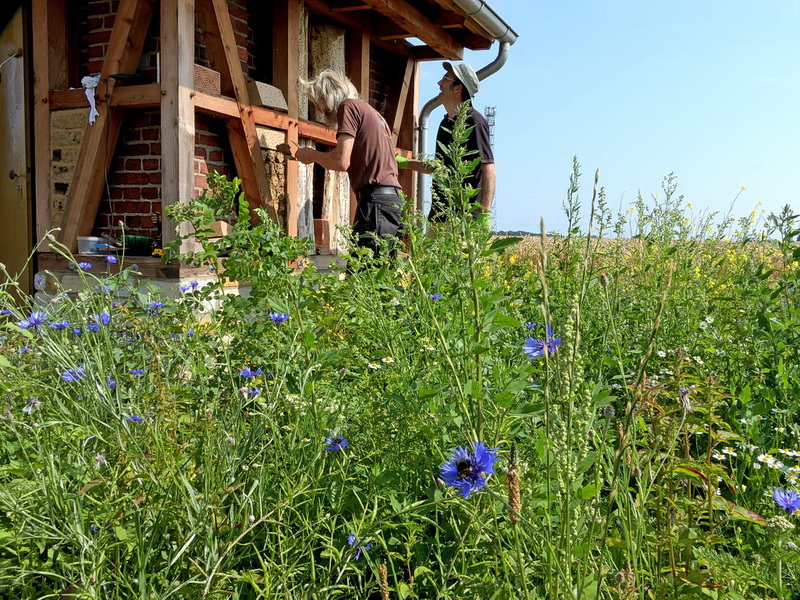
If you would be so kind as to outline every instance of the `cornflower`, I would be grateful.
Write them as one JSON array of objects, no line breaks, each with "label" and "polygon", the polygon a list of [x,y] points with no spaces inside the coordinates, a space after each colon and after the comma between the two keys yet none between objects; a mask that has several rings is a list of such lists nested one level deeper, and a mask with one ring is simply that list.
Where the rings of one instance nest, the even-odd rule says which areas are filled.
[{"label": "cornflower", "polygon": [[61,378],[66,382],[76,382],[83,378],[86,374],[82,364],[80,367],[70,368],[61,373]]},{"label": "cornflower", "polygon": [[442,298],[442,294],[438,293],[434,293],[436,294],[428,294],[428,298],[434,301],[436,301]]},{"label": "cornflower", "polygon": [[29,397],[25,407],[22,409],[25,414],[31,415],[36,409],[39,406],[40,402],[37,397]]},{"label": "cornflower", "polygon": [[289,314],[273,312],[269,314],[269,318],[276,324],[281,324],[289,319]]},{"label": "cornflower", "polygon": [[446,484],[459,490],[458,494],[468,499],[471,493],[479,490],[485,486],[488,476],[494,474],[494,465],[498,458],[496,452],[498,448],[487,448],[483,442],[474,442],[473,446],[474,454],[470,453],[466,448],[460,447],[455,450],[447,462],[440,467],[440,477]]},{"label": "cornflower", "polygon": [[800,495],[796,492],[792,490],[786,490],[776,489],[772,491],[772,496],[777,506],[782,509],[790,513],[795,513],[800,511]]},{"label": "cornflower", "polygon": [[50,322],[49,327],[54,330],[62,330],[68,328],[71,324],[69,320],[64,320],[62,321]]},{"label": "cornflower", "polygon": [[364,544],[356,539],[355,535],[351,534],[347,537],[348,546],[355,546],[357,550],[353,560],[358,560],[362,554],[362,550],[367,551],[371,549],[371,543]]},{"label": "cornflower", "polygon": [[88,270],[92,268],[92,264],[88,262],[80,262],[76,265],[82,270]]},{"label": "cornflower", "polygon": [[106,256],[106,262],[110,264],[117,264],[118,260],[116,256],[110,254]]},{"label": "cornflower", "polygon": [[349,444],[347,439],[339,435],[333,435],[326,438],[326,445],[324,449],[326,451],[337,451],[342,450],[348,446]]},{"label": "cornflower", "polygon": [[248,367],[244,367],[239,374],[243,377],[247,379],[251,379],[256,376],[260,375],[262,372],[261,368],[257,368],[256,370],[252,370]]},{"label": "cornflower", "polygon": [[47,315],[43,312],[39,311],[32,311],[28,317],[19,321],[18,326],[23,329],[29,329],[38,330],[46,321]]},{"label": "cornflower", "polygon": [[547,325],[546,330],[546,335],[545,340],[537,340],[532,337],[527,337],[525,343],[522,347],[523,352],[533,359],[544,356],[545,352],[549,354],[555,353],[557,348],[561,342],[561,338],[557,338],[553,337],[552,325]]},{"label": "cornflower", "polygon": [[108,466],[108,463],[105,454],[99,453],[94,457],[95,463],[95,469],[99,469],[103,466]]},{"label": "cornflower", "polygon": [[199,283],[196,281],[189,281],[191,282],[180,284],[179,289],[182,293],[186,293],[190,291],[196,291],[199,287]]},{"label": "cornflower", "polygon": [[148,313],[153,315],[157,314],[158,310],[164,307],[165,303],[154,300],[151,301],[147,310]]}]

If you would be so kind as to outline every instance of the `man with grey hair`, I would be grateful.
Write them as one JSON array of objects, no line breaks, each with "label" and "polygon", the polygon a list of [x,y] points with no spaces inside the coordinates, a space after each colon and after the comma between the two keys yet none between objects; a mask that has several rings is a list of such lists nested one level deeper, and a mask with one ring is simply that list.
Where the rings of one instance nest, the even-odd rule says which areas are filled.
[{"label": "man with grey hair", "polygon": [[[490,142],[489,128],[484,116],[472,106],[472,99],[479,89],[479,81],[477,75],[470,65],[466,63],[453,64],[446,62],[442,64],[446,72],[438,83],[440,90],[438,98],[446,110],[446,114],[441,122],[437,133],[436,150],[436,158],[442,161],[447,168],[456,168],[449,154],[443,148],[449,148],[453,141],[452,130],[462,104],[468,103],[466,125],[470,130],[465,146],[466,153],[465,160],[470,161],[480,156],[480,162],[464,181],[473,188],[480,190],[473,200],[481,205],[474,216],[482,215],[481,219],[488,219],[495,192],[495,181],[496,175],[493,152]],[[433,187],[433,195],[429,217],[431,222],[442,222],[446,220],[446,210],[450,207],[444,194],[435,181]],[[432,170],[420,160],[409,160],[399,159],[399,166],[431,174]]]},{"label": "man with grey hair", "polygon": [[357,90],[345,75],[330,69],[322,71],[315,79],[301,82],[309,99],[326,122],[337,127],[337,145],[327,153],[308,148],[299,148],[294,156],[305,165],[314,162],[329,170],[346,171],[358,202],[353,227],[359,247],[371,248],[374,258],[379,256],[378,239],[386,239],[392,257],[402,235],[403,214],[397,163],[395,159],[391,131],[384,119],[372,106],[358,98]]}]

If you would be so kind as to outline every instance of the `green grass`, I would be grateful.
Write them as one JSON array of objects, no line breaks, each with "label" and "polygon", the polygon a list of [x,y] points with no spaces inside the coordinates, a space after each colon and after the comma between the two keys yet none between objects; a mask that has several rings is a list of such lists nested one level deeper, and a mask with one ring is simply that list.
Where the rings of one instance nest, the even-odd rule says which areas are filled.
[{"label": "green grass", "polygon": [[[56,598],[71,586],[79,598],[381,598],[380,566],[385,564],[390,598],[792,598],[800,592],[796,517],[775,506],[771,489],[797,489],[800,385],[797,234],[790,211],[764,224],[781,238],[770,242],[747,219],[709,232],[705,220],[694,224],[669,177],[661,201],[635,203],[630,214],[610,215],[598,188],[588,209],[589,230],[551,239],[497,239],[457,218],[435,239],[411,229],[408,256],[358,269],[346,276],[286,266],[305,249],[265,220],[251,228],[246,204],[224,249],[209,239],[193,259],[253,285],[251,298],[224,297],[219,311],[200,311],[207,299],[221,297],[221,285],[188,291],[172,301],[137,283],[130,270],[101,280],[86,274],[86,289],[77,296],[56,295],[41,307],[47,321],[37,329],[18,326],[35,307],[14,302],[16,283],[8,276],[0,289],[0,362],[3,417],[0,421],[0,595],[19,599]],[[465,499],[439,480],[439,469],[455,448],[477,441],[498,448],[499,460],[485,487]],[[521,351],[527,337],[547,340],[546,323],[561,345],[534,360]],[[510,511],[507,483],[519,476],[522,505]],[[577,163],[568,213],[579,212]],[[347,448],[326,451],[326,437],[346,437]],[[62,374],[80,367],[86,375],[68,382]],[[288,313],[289,320],[275,324],[270,313]],[[69,328],[49,327],[67,319]]]}]

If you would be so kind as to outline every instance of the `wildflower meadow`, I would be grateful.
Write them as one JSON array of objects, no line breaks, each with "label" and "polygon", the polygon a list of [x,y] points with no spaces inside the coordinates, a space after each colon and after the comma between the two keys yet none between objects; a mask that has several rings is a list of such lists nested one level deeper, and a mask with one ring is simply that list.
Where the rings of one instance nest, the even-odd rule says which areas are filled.
[{"label": "wildflower meadow", "polygon": [[[307,260],[308,242],[287,237],[256,208],[257,224],[240,198],[232,234],[222,239],[206,235],[216,210],[208,194],[172,212],[174,222],[191,221],[201,246],[179,257],[177,244],[166,253],[220,275],[211,282],[186,281],[166,292],[143,280],[122,254],[113,275],[76,265],[84,284],[76,293],[58,289],[40,301],[20,297],[13,275],[5,273],[0,289],[0,596],[10,598],[223,599],[492,599],[796,598],[800,592],[800,421],[800,347],[797,224],[791,209],[765,219],[757,213],[742,219],[691,212],[670,175],[657,196],[640,197],[622,212],[611,211],[599,185],[581,194],[580,167],[576,162],[564,204],[572,226],[565,236],[497,237],[458,215],[434,237],[410,219],[406,251],[393,259],[351,258],[349,266],[317,269]],[[250,282],[250,295],[226,295],[222,282]],[[234,195],[238,183],[216,179],[217,192]],[[470,202],[456,175],[449,188],[464,202]]]}]

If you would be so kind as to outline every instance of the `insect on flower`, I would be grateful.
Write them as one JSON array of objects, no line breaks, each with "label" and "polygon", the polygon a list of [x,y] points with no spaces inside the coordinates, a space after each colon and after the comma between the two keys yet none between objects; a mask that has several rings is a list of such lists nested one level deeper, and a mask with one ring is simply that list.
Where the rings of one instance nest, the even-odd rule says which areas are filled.
[{"label": "insect on flower", "polygon": [[472,492],[478,491],[485,486],[488,476],[494,474],[494,464],[498,459],[497,448],[489,448],[482,442],[474,442],[472,454],[465,447],[459,447],[453,452],[448,461],[440,467],[440,477],[446,484],[459,490],[458,494],[468,499]]}]

